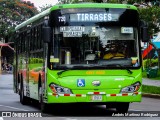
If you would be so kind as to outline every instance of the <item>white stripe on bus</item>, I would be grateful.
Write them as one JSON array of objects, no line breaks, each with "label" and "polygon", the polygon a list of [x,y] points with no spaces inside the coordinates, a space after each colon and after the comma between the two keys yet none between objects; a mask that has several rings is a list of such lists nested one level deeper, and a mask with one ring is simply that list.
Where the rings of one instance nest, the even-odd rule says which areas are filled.
[{"label": "white stripe on bus", "polygon": [[[114,94],[107,94],[104,92],[88,92],[88,96],[89,95],[101,95],[106,94],[106,97],[110,97],[123,96],[131,96],[141,94],[141,92],[128,93]],[[48,93],[48,95],[59,96],[65,96],[78,97],[86,97],[87,95],[87,94],[60,94]]]}]

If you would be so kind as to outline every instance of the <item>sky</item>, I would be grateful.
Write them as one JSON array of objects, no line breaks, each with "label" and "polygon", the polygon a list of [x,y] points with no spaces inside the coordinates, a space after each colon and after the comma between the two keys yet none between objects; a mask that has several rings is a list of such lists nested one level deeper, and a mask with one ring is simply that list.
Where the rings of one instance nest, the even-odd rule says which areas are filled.
[{"label": "sky", "polygon": [[33,5],[38,8],[39,11],[39,6],[43,6],[44,4],[44,7],[47,3],[48,5],[52,4],[53,5],[57,3],[59,1],[57,0],[23,0],[26,1],[32,1],[30,2],[35,4]]}]

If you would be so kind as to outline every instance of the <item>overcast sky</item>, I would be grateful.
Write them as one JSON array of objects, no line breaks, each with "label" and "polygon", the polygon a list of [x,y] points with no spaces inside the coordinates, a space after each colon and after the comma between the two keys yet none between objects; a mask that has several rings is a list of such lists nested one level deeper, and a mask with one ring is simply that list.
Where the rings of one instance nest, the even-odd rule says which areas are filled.
[{"label": "overcast sky", "polygon": [[59,1],[57,0],[23,0],[26,1],[32,1],[30,2],[35,4],[33,5],[39,9],[39,6],[42,6],[48,4],[48,5],[52,4],[53,5],[57,3]]}]

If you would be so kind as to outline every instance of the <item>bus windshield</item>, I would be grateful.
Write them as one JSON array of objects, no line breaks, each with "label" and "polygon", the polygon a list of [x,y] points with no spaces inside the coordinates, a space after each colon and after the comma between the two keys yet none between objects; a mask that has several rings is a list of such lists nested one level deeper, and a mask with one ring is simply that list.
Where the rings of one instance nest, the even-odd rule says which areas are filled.
[{"label": "bus windshield", "polygon": [[[67,14],[66,16],[70,16],[68,21],[64,14],[62,19],[69,22],[68,24],[64,23],[58,23],[60,24],[53,27],[54,38],[50,46],[52,50],[50,52],[50,64],[56,68],[73,68],[79,66],[79,68],[102,68],[117,67],[125,68],[128,67],[139,67],[138,60],[139,62],[139,53],[138,30],[136,25],[131,23],[124,23],[120,24],[121,22],[119,19],[120,15],[115,13],[112,17],[112,13],[104,13],[100,12],[92,13],[88,12],[88,13]],[[137,63],[133,65],[133,58]],[[61,19],[58,21],[61,22]]]}]

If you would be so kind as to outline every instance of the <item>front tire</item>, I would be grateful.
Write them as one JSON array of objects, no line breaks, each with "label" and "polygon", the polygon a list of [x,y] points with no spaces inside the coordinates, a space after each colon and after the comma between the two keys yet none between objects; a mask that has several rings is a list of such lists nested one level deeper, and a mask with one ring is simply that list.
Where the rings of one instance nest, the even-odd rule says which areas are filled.
[{"label": "front tire", "polygon": [[129,108],[129,102],[124,102],[120,103],[117,103],[116,107],[116,111],[119,113],[127,113]]},{"label": "front tire", "polygon": [[28,101],[26,96],[24,96],[24,91],[23,84],[23,80],[21,78],[20,87],[20,94],[19,92],[20,98],[20,103],[24,105],[28,104]]},{"label": "front tire", "polygon": [[38,94],[39,92],[39,106],[40,110],[44,113],[48,112],[48,104],[44,103],[43,100],[42,87],[39,87]]}]

